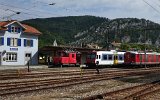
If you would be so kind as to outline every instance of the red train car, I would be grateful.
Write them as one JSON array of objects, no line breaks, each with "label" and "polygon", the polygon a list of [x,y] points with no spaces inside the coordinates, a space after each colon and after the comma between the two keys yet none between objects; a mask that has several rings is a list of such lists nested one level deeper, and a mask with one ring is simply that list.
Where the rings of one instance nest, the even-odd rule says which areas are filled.
[{"label": "red train car", "polygon": [[81,54],[76,52],[69,52],[59,51],[55,54],[57,55],[53,57],[53,64],[56,65],[61,65],[59,66],[68,65],[76,65],[74,66],[82,64],[81,63]]},{"label": "red train car", "polygon": [[97,55],[96,51],[92,51],[94,52],[89,52],[87,53],[86,62],[86,66],[91,67],[89,66],[94,66],[95,68],[96,64],[96,61],[95,63],[96,57],[96,53]]},{"label": "red train car", "polygon": [[124,63],[128,65],[147,65],[151,66],[154,65],[159,65],[160,63],[160,53],[152,52],[143,53],[145,52],[141,53],[143,52],[126,52],[124,55]]}]

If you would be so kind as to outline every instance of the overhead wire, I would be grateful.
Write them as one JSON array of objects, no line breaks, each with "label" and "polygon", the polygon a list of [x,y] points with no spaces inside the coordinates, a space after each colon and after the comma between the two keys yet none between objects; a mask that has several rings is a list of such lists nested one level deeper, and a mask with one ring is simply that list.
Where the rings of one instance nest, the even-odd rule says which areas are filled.
[{"label": "overhead wire", "polygon": [[[0,2],[0,6],[1,5],[14,8],[23,9],[29,11],[31,11],[43,13],[44,13],[44,12],[48,14],[54,15],[53,14],[55,15],[55,13],[46,12],[46,11],[36,10],[38,9],[34,10],[36,9],[30,9],[33,7],[29,8],[18,7],[16,6],[6,4],[8,5],[4,4],[6,3]],[[37,1],[32,4],[36,4],[38,2],[42,3],[40,4],[44,3],[46,5],[44,6],[53,5],[58,4],[53,2],[54,3],[47,3],[40,1],[34,0]],[[72,9],[67,8],[63,7],[60,7],[60,8],[65,10],[66,11],[74,11],[75,10],[76,13],[77,12],[80,10],[76,10],[74,8],[74,10]],[[61,16],[62,15],[57,15],[56,13],[57,16]],[[33,6],[34,8],[37,6]],[[2,3],[3,3],[3,4],[2,5]]]},{"label": "overhead wire", "polygon": [[160,7],[160,0],[158,0],[159,2],[159,4],[155,3],[159,6],[157,7]]},{"label": "overhead wire", "polygon": [[[5,2],[0,2],[0,6],[1,5],[5,7],[11,7],[6,9],[16,9],[17,10],[18,9],[20,13],[21,11],[21,16],[23,14],[27,14],[25,15],[29,16],[33,18],[38,17],[42,17],[43,18],[47,16],[43,16],[47,14],[50,16],[54,16],[52,15],[57,16],[65,16],[63,15],[56,14],[54,13],[48,12],[41,10],[36,10],[38,9],[34,10],[36,9],[32,9],[38,7],[34,5],[32,7],[28,8],[27,8],[16,6],[11,5],[7,4],[3,3]],[[74,11],[75,10],[76,13],[81,13],[79,11],[74,9],[74,10],[72,9],[67,8],[63,7],[60,7],[60,8],[65,10],[66,11]],[[32,3],[35,4],[39,2],[40,3],[45,5],[42,6],[46,5],[44,6],[48,6],[48,3],[43,2],[35,0],[36,1]],[[54,5],[57,3],[49,3],[49,5]],[[40,14],[42,15],[37,14],[38,12],[41,13],[46,13],[44,14]],[[36,13],[33,13],[34,12]],[[34,16],[36,17],[33,17]]]},{"label": "overhead wire", "polygon": [[[9,5],[1,4],[0,2],[0,6],[1,5],[8,7],[17,8],[21,10],[23,10],[22,9],[27,11],[31,11],[31,9],[30,9],[19,7]],[[37,15],[38,14],[28,13],[24,13],[27,14],[32,15],[40,17],[44,17],[43,16]],[[33,9],[32,11],[34,11]],[[21,11],[21,12],[22,12],[23,11]],[[36,12],[36,11],[35,10],[35,12]]]},{"label": "overhead wire", "polygon": [[160,14],[160,11],[158,10],[153,6],[146,1],[145,0],[141,0],[145,3],[158,13]]},{"label": "overhead wire", "polygon": [[[55,13],[46,12],[46,11],[35,10],[35,9],[32,9],[33,7],[30,8],[18,7],[17,6],[10,5],[0,2],[0,5],[5,6],[5,7],[11,7],[16,9],[25,10],[25,11],[29,11],[29,12],[20,11],[23,13],[28,15],[32,15],[37,17],[45,17],[45,16],[41,16],[44,15],[44,14],[39,15],[39,14],[35,14],[35,13],[33,14],[33,13],[29,13],[29,12],[36,12],[37,13],[37,12],[40,12],[41,13],[49,14],[51,17],[53,14],[56,15]],[[61,15],[57,15],[57,16],[61,16]],[[35,6],[34,7],[35,7]]]},{"label": "overhead wire", "polygon": [[[13,13],[9,13],[12,15],[10,15],[5,11],[8,11],[8,9],[6,9],[0,8],[1,10],[1,14],[2,12],[4,16],[0,17],[1,20],[8,19],[9,16],[13,15]],[[14,13],[15,15],[15,12]]]},{"label": "overhead wire", "polygon": [[[4,16],[2,17],[0,17],[1,20],[9,19],[10,18],[15,16],[13,15],[17,15],[22,14],[22,12],[10,9],[7,8],[7,9],[0,8],[0,9],[4,11],[3,13],[1,10],[1,14],[2,12]],[[16,18],[21,19],[23,18],[21,18],[16,16]],[[7,13],[7,11],[13,12],[11,13]],[[24,13],[24,12],[23,11],[23,13]]]}]

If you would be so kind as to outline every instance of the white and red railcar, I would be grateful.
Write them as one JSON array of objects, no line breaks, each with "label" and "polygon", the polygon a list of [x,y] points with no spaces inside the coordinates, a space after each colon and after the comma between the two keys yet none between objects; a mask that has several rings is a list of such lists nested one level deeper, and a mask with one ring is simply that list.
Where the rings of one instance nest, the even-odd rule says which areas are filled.
[{"label": "white and red railcar", "polygon": [[160,53],[154,52],[146,52],[148,53],[140,52],[129,51],[125,53],[124,56],[124,64],[129,65],[151,65],[149,66],[154,65],[159,65],[160,63]]},{"label": "white and red railcar", "polygon": [[101,66],[110,66],[114,65],[123,64],[124,62],[124,53],[126,52],[118,52],[114,50],[110,50],[112,51],[93,51],[88,53],[86,59],[86,66],[90,67]]}]

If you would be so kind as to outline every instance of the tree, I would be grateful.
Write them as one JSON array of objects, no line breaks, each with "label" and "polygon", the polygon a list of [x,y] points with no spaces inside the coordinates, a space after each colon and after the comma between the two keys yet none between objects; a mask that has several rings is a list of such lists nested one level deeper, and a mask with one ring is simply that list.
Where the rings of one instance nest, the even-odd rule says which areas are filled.
[{"label": "tree", "polygon": [[120,49],[123,50],[130,50],[131,46],[129,44],[123,43],[125,44],[121,44]]}]

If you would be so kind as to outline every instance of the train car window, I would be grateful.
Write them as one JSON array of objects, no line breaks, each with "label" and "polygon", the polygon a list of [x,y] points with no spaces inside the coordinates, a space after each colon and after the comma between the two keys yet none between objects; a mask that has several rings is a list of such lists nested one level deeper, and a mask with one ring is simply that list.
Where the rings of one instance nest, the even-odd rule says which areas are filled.
[{"label": "train car window", "polygon": [[69,53],[63,53],[62,57],[69,57]]},{"label": "train car window", "polygon": [[90,57],[91,59],[95,59],[96,57],[97,56],[92,54]]},{"label": "train car window", "polygon": [[96,57],[96,55],[94,54],[88,54],[87,57],[89,59],[95,59]]},{"label": "train car window", "polygon": [[107,60],[107,55],[105,54],[102,55],[102,60]]},{"label": "train car window", "polygon": [[98,59],[98,55],[97,54],[96,59]]},{"label": "train car window", "polygon": [[140,54],[140,62],[142,62],[142,54]]},{"label": "train car window", "polygon": [[112,60],[112,55],[108,55],[108,60]]},{"label": "train car window", "polygon": [[156,62],[160,61],[159,60],[158,58],[159,58],[157,54],[156,57]]},{"label": "train car window", "polygon": [[74,54],[72,54],[72,58],[74,58]]},{"label": "train car window", "polygon": [[131,58],[135,58],[135,54],[132,54],[131,52]]},{"label": "train car window", "polygon": [[152,62],[154,62],[154,55],[152,55]]},{"label": "train car window", "polygon": [[124,59],[123,55],[118,55],[118,60],[124,60]]},{"label": "train car window", "polygon": [[87,55],[87,58],[90,59],[90,55]]},{"label": "train car window", "polygon": [[99,59],[101,59],[101,56],[99,54]]}]

